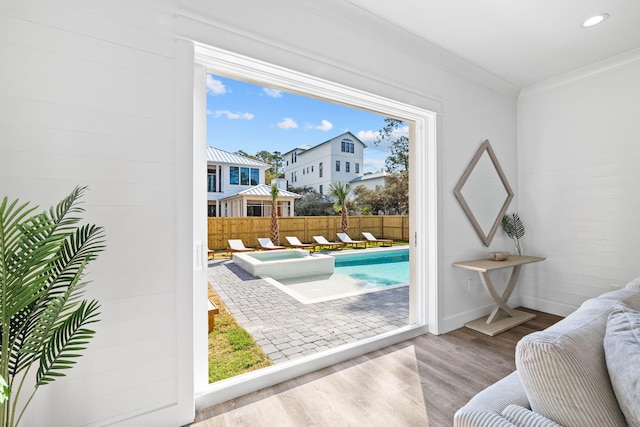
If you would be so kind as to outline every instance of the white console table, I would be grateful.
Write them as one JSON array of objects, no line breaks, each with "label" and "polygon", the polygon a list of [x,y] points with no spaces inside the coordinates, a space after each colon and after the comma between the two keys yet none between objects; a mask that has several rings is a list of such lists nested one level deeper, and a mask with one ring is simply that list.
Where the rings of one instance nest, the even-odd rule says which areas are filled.
[{"label": "white console table", "polygon": [[[516,285],[522,265],[544,260],[546,258],[531,256],[521,256],[511,255],[507,260],[501,261],[495,261],[487,259],[482,259],[458,262],[453,263],[453,266],[469,270],[477,271],[485,289],[495,302],[497,306],[487,318],[482,318],[465,324],[465,326],[491,336],[493,336],[526,322],[536,317],[534,314],[510,308],[507,304],[507,302]],[[513,268],[508,284],[503,293],[499,295],[490,279],[489,272],[491,271],[510,267]]]}]

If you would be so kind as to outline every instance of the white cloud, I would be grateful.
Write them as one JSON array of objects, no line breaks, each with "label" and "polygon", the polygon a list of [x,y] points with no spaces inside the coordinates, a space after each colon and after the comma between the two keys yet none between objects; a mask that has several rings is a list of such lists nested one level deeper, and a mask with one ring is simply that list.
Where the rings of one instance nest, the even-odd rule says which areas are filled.
[{"label": "white cloud", "polygon": [[282,96],[282,92],[279,90],[268,88],[263,88],[264,93],[269,96],[273,98],[281,98]]},{"label": "white cloud", "polygon": [[211,77],[208,73],[206,81],[207,89],[208,92],[214,95],[222,95],[228,92],[224,84],[219,80],[214,79],[212,75]]},{"label": "white cloud", "polygon": [[254,114],[248,113],[234,113],[228,110],[216,110],[214,111],[208,110],[207,113],[217,118],[224,116],[228,119],[235,120],[235,119],[250,120],[254,119]]},{"label": "white cloud", "polygon": [[330,122],[326,120],[322,120],[320,125],[317,125],[309,124],[304,127],[307,129],[311,129],[315,130],[328,131],[332,129],[334,125]]},{"label": "white cloud", "polygon": [[277,123],[277,126],[282,129],[288,129],[297,128],[298,124],[291,118],[283,118],[285,119],[281,122]]},{"label": "white cloud", "polygon": [[360,140],[366,144],[371,143],[372,143],[379,138],[380,134],[378,131],[366,130],[368,131],[360,130],[356,135]]},{"label": "white cloud", "polygon": [[385,168],[385,160],[383,159],[379,159],[365,158],[363,161],[364,167],[371,171],[377,171],[375,172],[386,169]]},{"label": "white cloud", "polygon": [[380,141],[377,145],[373,143],[378,140],[381,136],[379,131],[366,130],[362,130],[357,132],[356,136],[362,141],[370,148],[374,150],[384,151],[388,151],[390,144],[394,141],[403,136],[409,137],[409,126],[407,125],[397,129],[394,129],[392,133],[390,138],[386,138]]},{"label": "white cloud", "polygon": [[406,125],[402,127],[395,129],[392,133],[392,137],[394,140],[402,136],[404,136],[408,137],[409,135],[409,127],[410,126]]}]

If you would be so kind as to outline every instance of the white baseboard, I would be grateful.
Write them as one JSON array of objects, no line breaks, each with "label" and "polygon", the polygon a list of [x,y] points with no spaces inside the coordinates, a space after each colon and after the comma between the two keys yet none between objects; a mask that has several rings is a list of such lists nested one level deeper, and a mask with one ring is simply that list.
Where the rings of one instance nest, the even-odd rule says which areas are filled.
[{"label": "white baseboard", "polygon": [[552,314],[565,317],[576,310],[579,307],[571,305],[539,298],[533,296],[521,295],[520,298],[521,306],[546,313]]},{"label": "white baseboard", "polygon": [[[443,334],[462,327],[467,323],[489,315],[496,306],[493,302],[486,305],[469,310],[443,319],[441,325],[441,330]],[[519,296],[514,296],[508,300],[508,305],[511,307],[515,307],[522,306]]]}]

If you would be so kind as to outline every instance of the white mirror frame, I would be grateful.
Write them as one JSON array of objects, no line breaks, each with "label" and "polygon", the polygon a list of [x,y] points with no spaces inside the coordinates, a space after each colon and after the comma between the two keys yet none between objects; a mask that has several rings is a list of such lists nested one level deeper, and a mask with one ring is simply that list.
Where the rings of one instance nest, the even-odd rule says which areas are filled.
[{"label": "white mirror frame", "polygon": [[[488,140],[485,140],[480,147],[466,169],[460,180],[455,188],[454,193],[475,230],[485,246],[489,246],[506,211],[510,203],[514,196],[513,192],[493,150]],[[462,193],[462,189],[479,161],[486,151],[506,191],[507,196],[495,219],[491,228],[488,233],[485,233]]]}]

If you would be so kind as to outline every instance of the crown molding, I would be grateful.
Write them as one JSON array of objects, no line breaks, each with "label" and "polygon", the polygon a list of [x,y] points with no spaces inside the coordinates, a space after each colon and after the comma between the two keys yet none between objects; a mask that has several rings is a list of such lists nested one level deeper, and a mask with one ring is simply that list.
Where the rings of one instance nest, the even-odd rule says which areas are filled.
[{"label": "crown molding", "polygon": [[590,65],[543,81],[527,87],[523,88],[520,93],[519,98],[543,94],[547,92],[553,91],[579,83],[593,78],[615,72],[626,67],[640,63],[640,48],[638,48],[599,62]]}]

